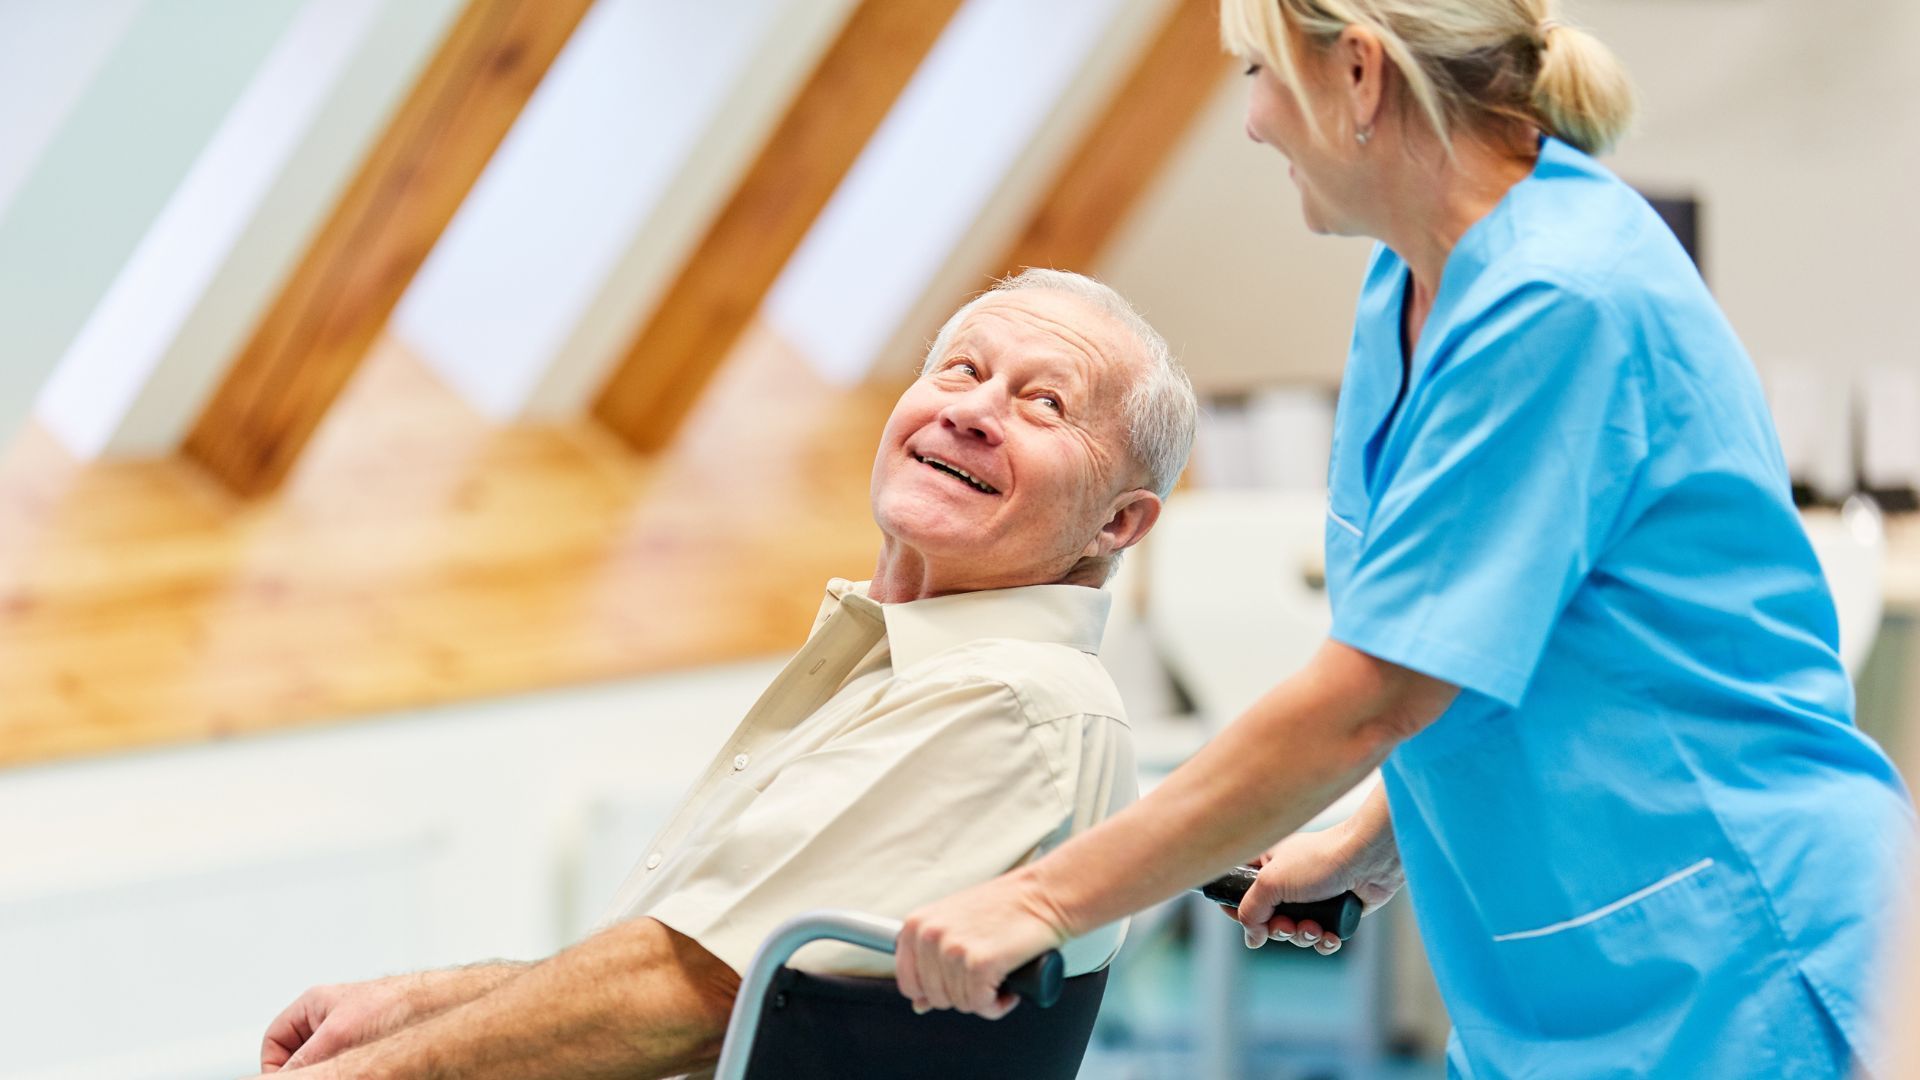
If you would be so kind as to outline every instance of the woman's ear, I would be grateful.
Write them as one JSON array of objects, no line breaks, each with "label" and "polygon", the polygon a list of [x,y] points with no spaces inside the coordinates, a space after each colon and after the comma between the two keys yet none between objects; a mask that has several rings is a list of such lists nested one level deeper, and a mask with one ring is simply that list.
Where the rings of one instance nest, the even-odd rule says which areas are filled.
[{"label": "woman's ear", "polygon": [[1342,95],[1355,131],[1371,130],[1378,122],[1385,97],[1388,62],[1384,47],[1376,34],[1364,27],[1350,25],[1343,30],[1332,51],[1338,90]]}]

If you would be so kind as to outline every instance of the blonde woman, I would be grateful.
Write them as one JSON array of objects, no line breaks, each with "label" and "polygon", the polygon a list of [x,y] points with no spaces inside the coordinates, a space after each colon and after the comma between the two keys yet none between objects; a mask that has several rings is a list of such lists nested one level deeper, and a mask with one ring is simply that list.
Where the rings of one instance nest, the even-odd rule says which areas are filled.
[{"label": "blonde woman", "polygon": [[[1646,203],[1595,161],[1625,129],[1633,106],[1626,75],[1600,41],[1557,18],[1549,0],[1222,0],[1223,41],[1249,65],[1248,135],[1285,156],[1312,229],[1381,242],[1364,283],[1334,431],[1325,553],[1334,627],[1323,648],[1135,807],[1018,871],[914,913],[899,941],[899,986],[917,1005],[1001,1016],[1015,1001],[995,990],[1004,975],[1037,953],[1259,856],[1261,876],[1237,913],[1253,946],[1273,936],[1329,954],[1340,945],[1320,927],[1273,917],[1274,904],[1353,891],[1378,906],[1407,882],[1455,1028],[1448,1059],[1455,1076],[1844,1076],[1855,1058],[1874,1066],[1862,999],[1899,852],[1914,828],[1910,801],[1888,759],[1853,727],[1832,602],[1799,520],[1753,367],[1683,251]],[[1378,765],[1386,781],[1361,812],[1330,833],[1287,835]]]}]

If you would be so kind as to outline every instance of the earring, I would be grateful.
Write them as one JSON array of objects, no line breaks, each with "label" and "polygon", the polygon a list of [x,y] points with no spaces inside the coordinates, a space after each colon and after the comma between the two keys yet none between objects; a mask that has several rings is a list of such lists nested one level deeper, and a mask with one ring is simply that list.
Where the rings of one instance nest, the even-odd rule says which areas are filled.
[{"label": "earring", "polygon": [[1368,145],[1373,133],[1370,125],[1358,128],[1355,133],[1356,139],[1359,144],[1363,146]]}]

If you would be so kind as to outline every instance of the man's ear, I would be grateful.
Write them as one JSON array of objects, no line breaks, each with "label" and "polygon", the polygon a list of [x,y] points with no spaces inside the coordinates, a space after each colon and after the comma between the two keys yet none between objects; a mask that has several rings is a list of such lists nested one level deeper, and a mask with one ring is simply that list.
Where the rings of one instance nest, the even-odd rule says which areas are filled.
[{"label": "man's ear", "polygon": [[1156,522],[1162,508],[1162,501],[1154,492],[1144,489],[1132,489],[1117,496],[1109,510],[1109,518],[1083,554],[1088,557],[1107,557],[1131,547],[1142,539]]}]

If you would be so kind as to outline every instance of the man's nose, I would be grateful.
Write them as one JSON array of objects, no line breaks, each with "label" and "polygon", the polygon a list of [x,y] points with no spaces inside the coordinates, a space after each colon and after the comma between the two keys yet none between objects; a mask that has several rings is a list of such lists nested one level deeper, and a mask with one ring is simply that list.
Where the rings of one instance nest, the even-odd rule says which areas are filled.
[{"label": "man's nose", "polygon": [[1003,431],[1000,407],[996,394],[990,385],[983,384],[949,402],[940,412],[940,420],[945,427],[961,435],[979,439],[990,445],[997,445],[1002,441]]}]

